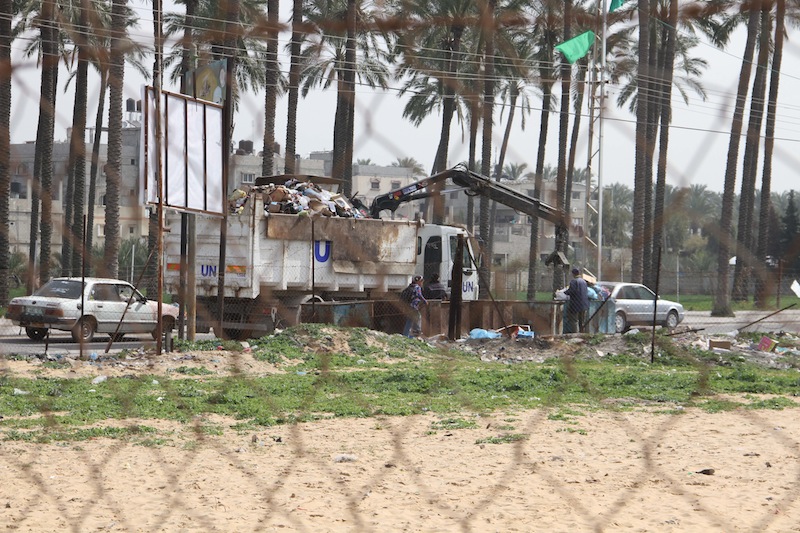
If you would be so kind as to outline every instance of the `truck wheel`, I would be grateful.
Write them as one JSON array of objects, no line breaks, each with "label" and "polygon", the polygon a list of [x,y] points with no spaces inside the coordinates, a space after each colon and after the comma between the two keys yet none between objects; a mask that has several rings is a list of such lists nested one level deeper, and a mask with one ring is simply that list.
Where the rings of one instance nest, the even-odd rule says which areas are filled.
[{"label": "truck wheel", "polygon": [[35,341],[40,341],[44,339],[47,334],[47,328],[39,328],[27,327],[25,331],[26,331],[27,336],[31,339]]}]

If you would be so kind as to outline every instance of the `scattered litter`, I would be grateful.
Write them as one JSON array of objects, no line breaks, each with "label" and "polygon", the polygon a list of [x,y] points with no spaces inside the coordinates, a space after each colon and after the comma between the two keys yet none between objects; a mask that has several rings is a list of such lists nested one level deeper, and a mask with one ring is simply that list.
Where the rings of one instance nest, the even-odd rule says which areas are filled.
[{"label": "scattered litter", "polygon": [[479,328],[475,328],[470,331],[469,337],[472,339],[493,339],[501,337],[501,334],[495,331],[490,331],[485,329]]},{"label": "scattered litter", "polygon": [[626,332],[625,335],[634,335],[639,333],[639,329],[635,328],[633,328]]},{"label": "scattered litter", "polygon": [[13,395],[29,395],[30,393],[29,391],[21,390],[23,389],[14,388],[13,391]]},{"label": "scattered litter", "polygon": [[730,350],[732,346],[732,341],[728,340],[716,340],[708,339],[708,349],[711,350],[718,348],[726,350]]},{"label": "scattered litter", "polygon": [[159,385],[159,381],[155,379],[153,379],[151,383],[153,385]]},{"label": "scattered litter", "polygon": [[96,377],[90,382],[93,384],[98,384],[104,382],[108,379],[108,377],[104,375],[101,375]]},{"label": "scattered litter", "polygon": [[715,469],[711,468],[707,468],[695,472],[695,473],[705,475],[712,475],[715,473]]},{"label": "scattered litter", "polygon": [[768,352],[774,351],[778,344],[778,342],[765,336],[763,336],[760,341],[758,345],[758,350]]},{"label": "scattered litter", "polygon": [[358,458],[354,455],[350,454],[340,454],[336,456],[335,456],[333,460],[337,463],[350,462],[356,462]]}]

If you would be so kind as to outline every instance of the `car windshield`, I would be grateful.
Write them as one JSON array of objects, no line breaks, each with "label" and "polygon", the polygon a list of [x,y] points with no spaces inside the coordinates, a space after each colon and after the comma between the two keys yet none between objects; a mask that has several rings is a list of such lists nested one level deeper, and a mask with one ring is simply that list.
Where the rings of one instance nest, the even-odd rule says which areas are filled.
[{"label": "car windshield", "polygon": [[76,299],[81,296],[82,284],[79,280],[51,280],[34,292],[34,296],[63,298],[68,299]]}]

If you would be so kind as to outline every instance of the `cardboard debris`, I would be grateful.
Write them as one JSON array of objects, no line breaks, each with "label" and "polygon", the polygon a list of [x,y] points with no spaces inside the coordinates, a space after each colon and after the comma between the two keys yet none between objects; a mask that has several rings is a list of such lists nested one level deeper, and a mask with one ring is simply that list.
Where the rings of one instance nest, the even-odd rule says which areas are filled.
[{"label": "cardboard debris", "polygon": [[728,340],[716,340],[708,339],[708,350],[712,350],[716,348],[730,350],[732,346],[732,341]]},{"label": "cardboard debris", "polygon": [[770,352],[774,351],[778,343],[778,342],[765,336],[761,338],[757,348],[761,351]]}]

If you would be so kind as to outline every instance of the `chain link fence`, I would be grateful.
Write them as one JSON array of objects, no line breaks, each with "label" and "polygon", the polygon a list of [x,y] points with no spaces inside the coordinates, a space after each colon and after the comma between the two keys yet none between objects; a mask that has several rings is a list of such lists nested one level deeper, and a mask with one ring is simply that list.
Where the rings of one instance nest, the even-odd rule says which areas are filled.
[{"label": "chain link fence", "polygon": [[[772,205],[758,203],[754,188],[723,209],[723,194],[708,194],[704,165],[723,170],[712,148],[729,121],[736,84],[715,86],[692,106],[688,122],[675,115],[673,127],[701,148],[693,154],[674,149],[663,169],[679,187],[649,190],[645,195],[667,197],[657,228],[672,255],[657,274],[659,295],[672,303],[654,305],[654,293],[643,287],[592,302],[580,334],[565,333],[566,305],[554,297],[551,255],[558,238],[554,227],[498,206],[479,257],[492,279],[487,298],[459,303],[434,299],[421,308],[422,341],[402,337],[415,313],[399,297],[426,245],[388,239],[355,223],[342,230],[289,222],[259,225],[251,235],[245,219],[232,219],[227,245],[229,293],[218,299],[218,219],[198,215],[198,244],[207,248],[190,260],[198,275],[196,298],[182,302],[177,216],[167,215],[164,294],[156,296],[157,271],[145,267],[153,210],[140,200],[141,67],[154,52],[152,6],[130,4],[128,39],[118,40],[123,24],[107,28],[108,13],[47,1],[27,11],[5,3],[0,36],[0,119],[9,114],[8,130],[0,133],[0,175],[9,185],[0,213],[8,221],[0,240],[13,254],[4,270],[12,298],[0,322],[0,524],[19,531],[797,531],[800,522],[799,413],[800,321],[792,265],[799,251],[793,195],[771,193]],[[596,151],[600,85],[580,82],[585,65],[577,64],[572,95],[584,86],[586,110],[568,112],[576,131],[572,152],[586,152],[587,167],[574,169],[568,192],[559,187],[557,169],[537,166],[533,138],[511,121],[524,107],[528,121],[555,104],[531,105],[559,64],[540,57],[506,57],[517,37],[500,34],[495,59],[530,67],[518,81],[496,72],[495,123],[476,134],[489,56],[477,49],[486,42],[479,11],[464,13],[455,27],[449,14],[428,15],[412,24],[388,4],[362,4],[358,30],[373,37],[405,29],[412,41],[428,28],[431,38],[402,61],[360,39],[350,68],[342,15],[352,3],[335,8],[310,1],[295,25],[286,1],[277,20],[247,5],[233,40],[222,22],[239,3],[185,4],[170,19],[168,71],[176,65],[185,38],[207,69],[195,73],[192,84],[213,99],[227,90],[218,59],[240,44],[227,193],[252,189],[261,174],[348,175],[351,195],[365,204],[430,174],[418,159],[437,153],[437,161],[470,160],[516,190],[555,205],[568,198],[571,234],[566,261],[591,270],[597,250],[599,197],[606,198],[603,282],[631,282],[634,190],[619,184],[601,185]],[[715,261],[726,216],[739,223],[742,246],[755,247],[757,225],[770,224],[769,265],[748,277],[731,316],[711,316],[719,285]],[[420,206],[406,205],[391,215],[411,233],[435,212],[446,223],[480,234],[482,202],[453,189]],[[91,257],[90,275],[121,278],[93,280],[84,290],[29,294],[40,276],[43,256],[50,259],[49,277],[77,273],[78,258]],[[631,181],[637,135],[631,119],[605,102],[606,121],[631,163],[611,172]],[[540,5],[498,20],[538,44]],[[342,263],[391,258],[404,268],[337,271],[313,260],[315,252]],[[797,163],[790,131],[775,152],[776,182],[786,183]],[[317,62],[295,71],[285,46],[297,45]],[[437,111],[463,121],[464,137],[441,144],[454,124],[442,123]],[[126,242],[114,266],[101,259],[109,237]],[[474,161],[480,136],[490,137],[483,158],[503,147],[497,161]],[[265,202],[258,207],[270,214],[301,212],[300,206]],[[707,94],[714,98],[714,124],[698,129],[693,120],[708,111]],[[619,98],[633,87],[616,78],[604,84]],[[251,236],[283,241],[256,251]],[[333,251],[324,247],[344,234],[351,244]],[[750,301],[764,272],[764,302]],[[94,217],[84,233],[76,229],[83,211]],[[527,301],[528,278],[537,279],[537,298]],[[782,104],[779,122],[791,124],[792,109]],[[197,344],[183,343],[191,323],[197,334]],[[396,106],[395,94],[421,107]],[[295,110],[275,110],[303,96]],[[470,338],[475,330],[501,338]],[[390,81],[389,66],[406,76]],[[113,1],[116,22],[124,2]],[[105,91],[115,90],[109,113]],[[328,85],[338,93],[324,100]]]}]

